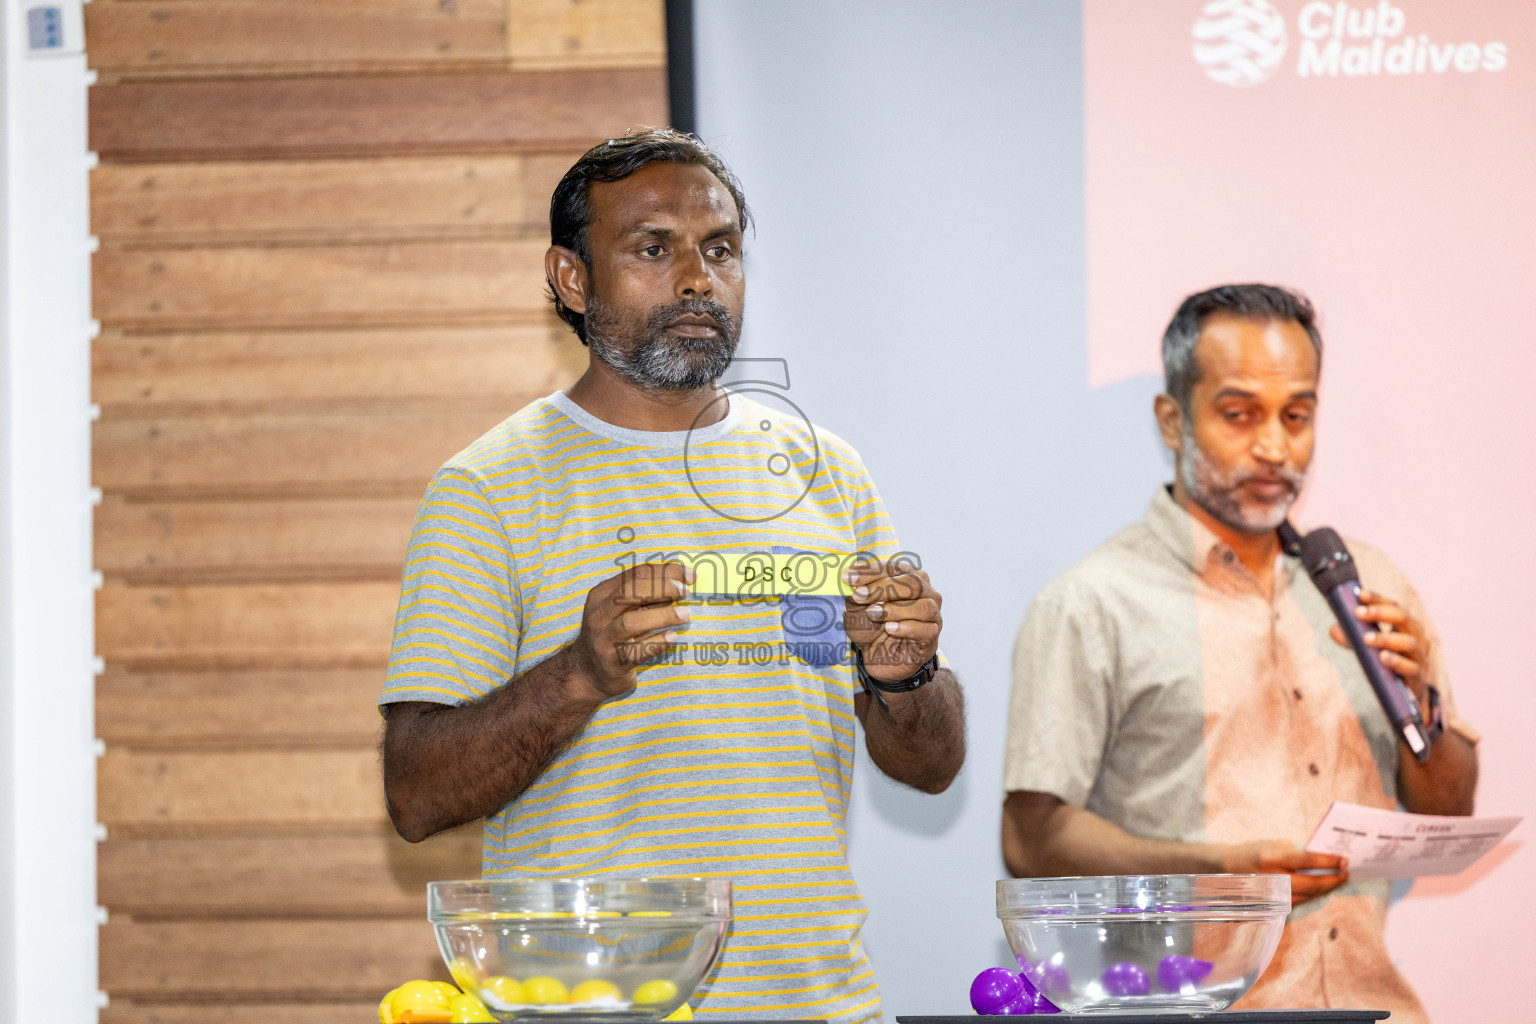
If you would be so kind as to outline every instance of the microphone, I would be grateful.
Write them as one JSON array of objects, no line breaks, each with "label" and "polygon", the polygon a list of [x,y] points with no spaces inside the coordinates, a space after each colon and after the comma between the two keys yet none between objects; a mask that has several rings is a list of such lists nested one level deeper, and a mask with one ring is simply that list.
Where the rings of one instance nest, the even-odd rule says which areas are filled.
[{"label": "microphone", "polygon": [[1364,673],[1394,729],[1405,741],[1418,762],[1428,761],[1431,743],[1417,702],[1404,682],[1382,663],[1377,650],[1367,645],[1365,638],[1366,624],[1356,617],[1355,609],[1359,607],[1360,582],[1357,568],[1345,544],[1332,528],[1323,527],[1301,537],[1287,520],[1278,529],[1282,545],[1288,553],[1299,555],[1306,571],[1327,600]]}]

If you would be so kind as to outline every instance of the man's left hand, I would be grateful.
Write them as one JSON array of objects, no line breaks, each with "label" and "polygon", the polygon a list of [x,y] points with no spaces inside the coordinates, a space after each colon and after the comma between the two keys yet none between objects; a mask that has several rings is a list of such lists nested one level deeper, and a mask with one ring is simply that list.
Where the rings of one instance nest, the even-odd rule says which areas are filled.
[{"label": "man's left hand", "polygon": [[[1402,607],[1379,593],[1362,588],[1359,595],[1360,604],[1356,612],[1358,618],[1369,626],[1375,627],[1366,633],[1366,644],[1380,651],[1380,658],[1384,666],[1399,676],[1414,694],[1421,706],[1427,703],[1427,688],[1423,673],[1426,654],[1421,625]],[[1348,642],[1339,626],[1334,624],[1329,631],[1335,641],[1347,648]]]},{"label": "man's left hand", "polygon": [[845,572],[845,580],[855,589],[845,600],[845,630],[863,656],[866,671],[872,678],[885,682],[898,682],[914,675],[936,652],[942,624],[941,611],[942,599],[926,573],[897,557],[884,564],[877,563],[852,566]]}]

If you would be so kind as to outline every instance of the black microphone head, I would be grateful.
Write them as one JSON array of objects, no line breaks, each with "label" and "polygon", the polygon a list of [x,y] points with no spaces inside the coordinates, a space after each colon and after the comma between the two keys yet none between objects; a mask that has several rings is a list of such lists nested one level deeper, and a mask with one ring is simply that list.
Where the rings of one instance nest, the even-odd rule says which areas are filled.
[{"label": "black microphone head", "polygon": [[1359,582],[1358,570],[1344,542],[1332,528],[1321,527],[1302,537],[1300,543],[1300,557],[1303,565],[1318,588],[1325,593],[1342,584]]}]

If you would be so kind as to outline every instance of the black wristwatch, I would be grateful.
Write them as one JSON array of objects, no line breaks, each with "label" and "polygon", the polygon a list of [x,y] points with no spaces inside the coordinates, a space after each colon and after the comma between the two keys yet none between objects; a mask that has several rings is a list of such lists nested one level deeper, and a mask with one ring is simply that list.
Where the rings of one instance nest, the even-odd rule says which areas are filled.
[{"label": "black wristwatch", "polygon": [[917,690],[932,680],[937,672],[939,665],[937,653],[921,666],[911,677],[895,682],[887,682],[875,679],[867,673],[861,649],[855,646],[855,660],[858,677],[865,693],[875,696],[883,701],[879,691],[886,693],[903,693]]}]

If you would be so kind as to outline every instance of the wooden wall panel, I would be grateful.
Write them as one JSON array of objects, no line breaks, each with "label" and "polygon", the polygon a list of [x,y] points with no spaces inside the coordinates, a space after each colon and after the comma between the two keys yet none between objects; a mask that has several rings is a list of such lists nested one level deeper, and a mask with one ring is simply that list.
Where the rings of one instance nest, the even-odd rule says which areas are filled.
[{"label": "wooden wall panel", "polygon": [[388,3],[362,3],[331,0],[132,0],[97,0],[84,9],[89,64],[102,75],[129,78],[332,71],[371,71],[407,65],[443,68],[502,64],[506,58],[506,0],[394,0]]},{"label": "wooden wall panel", "polygon": [[[101,420],[95,424],[93,474],[97,486],[132,495],[194,497],[367,494],[418,495],[442,463],[505,417],[499,407],[488,412],[450,412],[220,416]],[[515,412],[529,396],[510,398],[504,409]]]},{"label": "wooden wall panel", "polygon": [[386,582],[207,585],[148,587],[106,585],[97,592],[97,651],[109,666],[127,668],[285,668],[382,666],[387,660],[400,585]]},{"label": "wooden wall panel", "polygon": [[104,77],[122,80],[361,72],[415,68],[479,69],[505,64],[517,69],[661,68],[666,64],[663,0],[398,0],[389,4],[356,0],[99,0],[85,11],[88,56],[92,67]]},{"label": "wooden wall panel", "polygon": [[143,751],[108,748],[98,762],[98,816],[111,830],[114,825],[278,826],[291,824],[374,825],[386,822],[376,749],[321,750]]},{"label": "wooden wall panel", "polygon": [[636,126],[666,124],[665,72],[649,69],[620,70],[394,75],[138,83],[94,86],[90,98],[89,144],[104,160],[231,159],[580,149]]},{"label": "wooden wall panel", "polygon": [[117,328],[174,329],[505,321],[542,322],[548,316],[543,258],[549,244],[542,240],[487,240],[346,245],[195,248],[145,251],[104,248],[93,259],[93,296],[98,319]]},{"label": "wooden wall panel", "polygon": [[558,68],[626,66],[663,67],[666,61],[664,4],[658,0],[509,0],[508,53],[515,68]]},{"label": "wooden wall panel", "polygon": [[237,581],[374,580],[399,581],[410,529],[420,500],[415,497],[368,499],[298,499],[265,501],[107,502],[98,508],[95,520],[96,565],[109,582],[154,583]]},{"label": "wooden wall panel", "polygon": [[428,881],[479,877],[481,832],[478,822],[414,845],[403,842],[387,825],[347,833],[334,828],[298,834],[127,837],[108,841],[99,858],[99,899],[116,913],[142,919],[234,916],[303,917],[398,917],[424,921]]},{"label": "wooden wall panel", "polygon": [[377,1019],[377,998],[342,1000],[322,999],[308,993],[303,1002],[230,1002],[225,999],[211,1002],[174,1003],[144,1003],[115,998],[99,1015],[100,1024],[253,1024],[257,1022],[280,1022],[284,1024],[373,1024]]},{"label": "wooden wall panel", "polygon": [[436,398],[456,405],[470,399],[511,412],[510,404],[531,393],[544,395],[570,382],[585,351],[564,324],[546,323],[484,327],[247,331],[207,333],[103,333],[92,349],[93,398],[111,416],[180,408],[204,411],[324,403],[331,410],[365,403],[376,410],[404,400]]},{"label": "wooden wall panel", "polygon": [[104,1024],[210,1024],[271,1018],[298,1024],[373,1019],[378,997],[409,977],[445,976],[424,916],[424,883],[478,873],[479,823],[413,847],[396,838],[385,820],[376,746],[382,722],[377,709],[408,529],[428,475],[463,445],[534,397],[570,384],[586,353],[552,318],[542,293],[549,191],[579,153],[602,137],[666,119],[662,0],[96,0],[87,8],[88,58],[100,76],[90,98],[90,143],[102,160],[92,175],[96,315],[104,329],[93,345],[94,459],[97,564],[106,580],[97,597],[99,763],[100,897],[111,915],[101,934],[100,985],[111,997]]},{"label": "wooden wall panel", "polygon": [[377,743],[383,723],[375,704],[384,678],[380,668],[295,671],[156,672],[136,673],[112,670],[98,676],[96,688],[97,733],[109,748],[123,747],[139,750],[198,748],[337,746],[366,747]]},{"label": "wooden wall panel", "polygon": [[[580,150],[555,154],[399,157],[305,161],[256,161],[168,164],[102,164],[91,172],[92,231],[115,244],[208,244],[299,239],[346,240],[529,234],[547,242],[549,197],[560,178],[579,156]],[[114,6],[148,6],[136,0]],[[113,5],[97,1],[90,9]]]},{"label": "wooden wall panel", "polygon": [[419,919],[289,920],[254,920],[237,922],[109,923],[100,930],[100,983],[105,990],[123,998],[220,996],[226,999],[285,996],[296,1000],[313,991],[376,1001],[387,991],[410,978],[431,977],[449,980],[424,912]]}]

